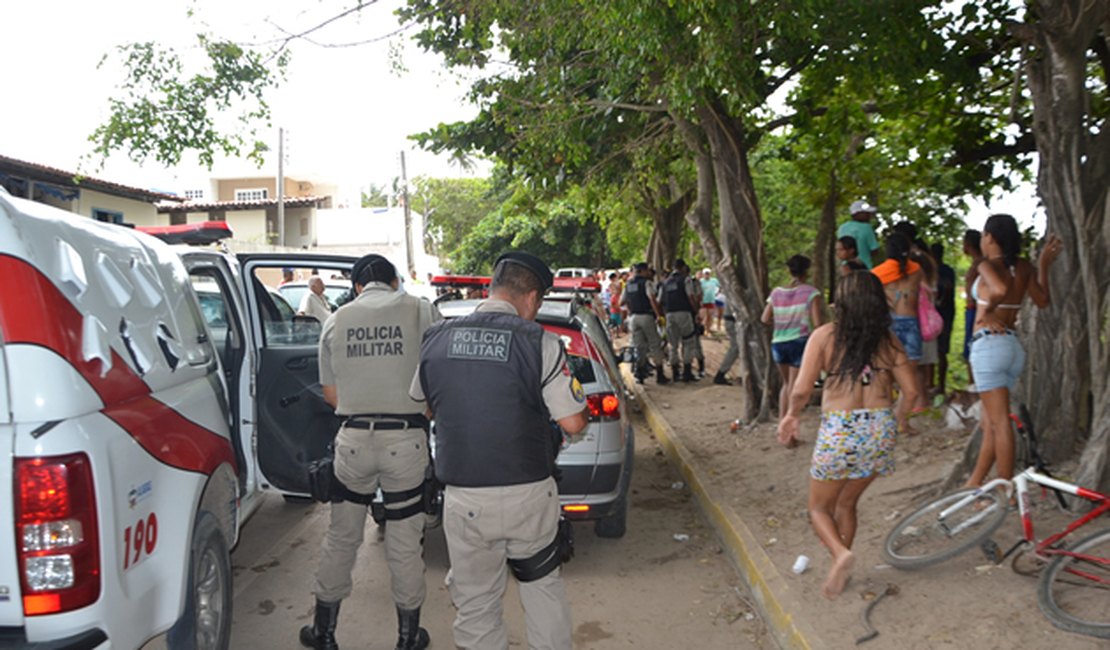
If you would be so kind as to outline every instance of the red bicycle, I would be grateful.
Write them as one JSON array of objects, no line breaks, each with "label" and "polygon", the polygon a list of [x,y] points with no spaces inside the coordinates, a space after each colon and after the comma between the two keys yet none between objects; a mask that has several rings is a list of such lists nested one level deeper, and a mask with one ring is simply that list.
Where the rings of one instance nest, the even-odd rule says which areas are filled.
[{"label": "red bicycle", "polygon": [[[904,517],[886,537],[883,552],[893,567],[912,570],[930,566],[954,557],[977,545],[999,564],[1019,549],[1029,552],[1043,564],[1038,587],[1038,603],[1042,611],[1055,626],[1068,631],[1110,640],[1110,527],[1074,542],[1069,539],[1073,532],[1110,511],[1110,496],[1051,477],[1037,451],[1032,429],[1020,418],[1010,415],[1033,460],[1033,465],[1009,480],[996,478],[980,488],[965,488],[941,497]],[[1034,536],[1030,483],[1055,491],[1061,507],[1067,509],[1064,493],[1084,499],[1094,504],[1090,511],[1072,521],[1062,530],[1039,540]],[[1006,518],[1011,497],[1015,491],[1022,524],[1023,537],[1003,554],[990,538]]]}]

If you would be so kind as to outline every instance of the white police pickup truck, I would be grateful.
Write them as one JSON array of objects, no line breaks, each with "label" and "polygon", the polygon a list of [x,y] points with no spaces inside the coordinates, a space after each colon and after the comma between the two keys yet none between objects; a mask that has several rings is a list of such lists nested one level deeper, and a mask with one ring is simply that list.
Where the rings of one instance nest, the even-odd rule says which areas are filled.
[{"label": "white police pickup truck", "polygon": [[231,549],[264,490],[295,494],[307,493],[307,460],[320,456],[339,424],[318,388],[316,343],[320,324],[297,318],[263,282],[277,277],[286,265],[336,274],[353,263],[350,257],[265,254],[239,257],[205,249],[181,250],[130,229],[99,223],[0,192],[0,486],[0,522],[10,533],[0,535],[0,647],[69,648],[136,648],[164,632],[170,648],[227,648],[231,623]]}]

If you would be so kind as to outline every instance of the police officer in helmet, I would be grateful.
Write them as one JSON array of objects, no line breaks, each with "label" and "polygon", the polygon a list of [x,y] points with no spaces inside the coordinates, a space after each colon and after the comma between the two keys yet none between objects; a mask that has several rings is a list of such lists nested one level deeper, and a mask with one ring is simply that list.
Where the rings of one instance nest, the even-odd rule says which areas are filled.
[{"label": "police officer in helmet", "polygon": [[424,564],[422,552],[425,519],[423,485],[429,460],[425,406],[408,395],[409,382],[418,364],[421,335],[442,316],[428,301],[399,291],[395,267],[384,257],[372,253],[359,259],[351,271],[356,298],[333,313],[323,326],[319,348],[320,379],[325,399],[345,421],[335,439],[334,477],[341,483],[331,505],[331,517],[315,582],[316,605],[314,623],[301,629],[300,640],[304,646],[330,650],[338,648],[335,636],[340,603],[352,590],[352,570],[361,543],[370,501],[379,487],[383,492],[386,510],[385,548],[399,628],[397,650],[421,650],[429,644],[428,632],[419,626],[420,611],[425,595]]},{"label": "police officer in helmet", "polygon": [[627,306],[630,312],[629,328],[636,353],[635,377],[639,383],[643,383],[649,372],[647,366],[649,358],[656,368],[657,383],[664,384],[670,382],[665,374],[661,342],[656,323],[663,313],[655,297],[656,289],[655,284],[650,278],[650,269],[646,263],[640,262],[633,267],[635,275],[627,284],[620,299],[621,304]]},{"label": "police officer in helmet", "polygon": [[565,587],[560,576],[558,547],[560,511],[559,496],[553,473],[563,434],[551,426],[553,419],[568,436],[579,434],[587,425],[582,388],[572,376],[560,339],[534,322],[545,292],[552,286],[552,272],[540,259],[524,252],[512,252],[498,258],[490,286],[490,299],[481,302],[473,314],[437,324],[424,335],[418,372],[410,394],[416,399],[425,399],[436,420],[436,476],[445,486],[443,523],[452,567],[448,587],[458,613],[453,627],[455,645],[463,649],[508,650],[508,640],[500,606],[510,570],[517,579],[526,617],[529,648],[570,650],[572,629]]}]

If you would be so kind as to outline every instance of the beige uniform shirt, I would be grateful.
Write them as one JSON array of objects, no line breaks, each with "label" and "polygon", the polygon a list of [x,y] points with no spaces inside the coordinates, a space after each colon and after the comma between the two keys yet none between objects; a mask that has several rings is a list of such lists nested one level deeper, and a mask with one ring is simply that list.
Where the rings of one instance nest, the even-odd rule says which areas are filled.
[{"label": "beige uniform shirt", "polygon": [[[552,418],[556,421],[575,414],[583,410],[585,403],[585,397],[581,386],[572,376],[561,340],[555,334],[545,331],[541,343],[543,374],[541,378],[543,382],[542,396]],[[476,310],[512,314],[517,315],[515,307],[510,303],[502,300],[488,299],[479,303]],[[419,379],[419,373],[414,373],[409,393],[411,398],[423,402],[425,398]],[[475,399],[481,399],[476,389]]]},{"label": "beige uniform shirt", "polygon": [[389,285],[374,282],[367,285],[356,299],[340,307],[324,324],[319,347],[320,384],[336,386],[338,398],[337,415],[371,414],[415,414],[424,412],[424,405],[409,396],[405,379],[413,376],[419,360],[420,346],[423,334],[432,324],[442,318],[437,309],[427,300],[393,290]]}]

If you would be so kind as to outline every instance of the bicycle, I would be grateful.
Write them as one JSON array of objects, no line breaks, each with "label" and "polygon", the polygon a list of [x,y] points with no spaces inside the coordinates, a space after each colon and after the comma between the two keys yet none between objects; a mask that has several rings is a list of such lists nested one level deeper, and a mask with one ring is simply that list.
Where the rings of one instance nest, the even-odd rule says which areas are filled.
[{"label": "bicycle", "polygon": [[[884,541],[884,556],[894,568],[909,570],[924,568],[957,556],[977,545],[998,565],[1019,549],[1032,551],[1034,558],[1044,563],[1038,586],[1038,605],[1047,618],[1060,629],[1110,640],[1110,528],[1104,529],[1069,545],[1066,539],[1079,528],[1110,511],[1110,497],[1052,477],[1037,451],[1033,428],[1011,413],[1011,418],[1033,464],[1010,480],[996,478],[979,488],[965,488],[943,496],[919,508],[899,521]],[[1053,490],[1062,509],[1068,510],[1064,492],[1096,504],[1090,512],[1071,521],[1064,529],[1038,541],[1034,535],[1029,487],[1031,483]],[[990,537],[1001,525],[1010,509],[1009,502],[1016,489],[1023,536],[1003,555]]]}]

